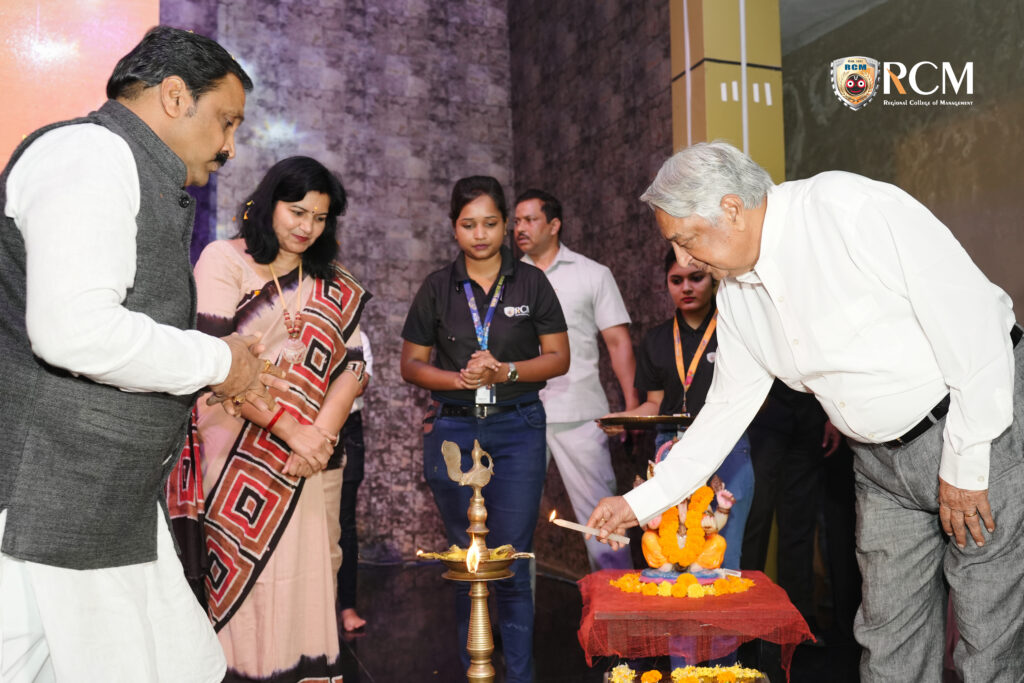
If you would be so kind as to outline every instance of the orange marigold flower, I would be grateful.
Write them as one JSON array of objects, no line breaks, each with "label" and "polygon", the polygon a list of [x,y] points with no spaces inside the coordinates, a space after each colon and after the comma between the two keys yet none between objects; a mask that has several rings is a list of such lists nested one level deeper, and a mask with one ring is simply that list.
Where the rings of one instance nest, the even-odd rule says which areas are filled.
[{"label": "orange marigold flower", "polygon": [[686,572],[679,575],[676,580],[676,583],[688,586],[699,582],[697,580],[691,573]]},{"label": "orange marigold flower", "polygon": [[651,596],[658,594],[658,588],[656,584],[652,583],[645,583],[642,588],[642,592],[644,595]]},{"label": "orange marigold flower", "polygon": [[641,683],[656,683],[662,679],[662,675],[659,671],[652,670],[644,673],[641,677]]},{"label": "orange marigold flower", "polygon": [[702,486],[693,493],[691,497],[691,503],[688,509],[698,509],[702,514],[714,498],[715,495],[712,489],[708,486]]},{"label": "orange marigold flower", "polygon": [[719,683],[734,683],[737,679],[736,674],[730,671],[724,671],[719,673],[717,677]]},{"label": "orange marigold flower", "polygon": [[618,579],[609,581],[611,585],[625,592],[635,593],[641,591],[641,583],[639,580],[639,573],[630,573],[624,575]]}]

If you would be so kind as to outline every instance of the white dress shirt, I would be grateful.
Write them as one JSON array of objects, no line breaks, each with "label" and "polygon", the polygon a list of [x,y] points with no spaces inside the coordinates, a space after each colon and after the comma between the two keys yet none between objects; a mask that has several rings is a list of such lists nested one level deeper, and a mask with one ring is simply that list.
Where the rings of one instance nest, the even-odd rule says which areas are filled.
[{"label": "white dress shirt", "polygon": [[[549,379],[540,394],[549,423],[575,422],[594,419],[609,413],[609,406],[599,375],[599,350],[597,336],[599,332],[614,326],[630,323],[630,318],[611,271],[605,266],[560,244],[555,258],[544,272],[555,291],[567,323],[570,349],[570,368],[566,374]],[[532,265],[536,265],[530,256],[525,254],[521,260]]]},{"label": "white dress shirt", "polygon": [[157,323],[146,315],[128,310],[122,304],[135,278],[137,218],[140,205],[138,176],[132,152],[124,140],[98,124],[80,124],[55,129],[38,138],[23,154],[8,176],[5,214],[13,218],[23,236],[26,250],[27,290],[26,325],[34,353],[49,364],[128,391],[151,391],[182,395],[225,380],[232,358],[227,343],[210,336]]},{"label": "white dress shirt", "polygon": [[775,376],[796,390],[814,392],[834,425],[851,439],[877,444],[899,437],[919,422],[948,392],[950,396],[939,475],[955,487],[974,490],[987,489],[990,442],[1011,424],[1014,363],[1009,332],[1015,322],[1010,298],[984,276],[950,232],[925,207],[897,187],[844,172],[829,172],[776,186],[769,192],[758,261],[752,271],[723,281],[717,296],[719,345],[714,378],[705,407],[666,459],[655,468],[655,478],[625,496],[641,523],[689,495],[713,473],[758,410]]}]

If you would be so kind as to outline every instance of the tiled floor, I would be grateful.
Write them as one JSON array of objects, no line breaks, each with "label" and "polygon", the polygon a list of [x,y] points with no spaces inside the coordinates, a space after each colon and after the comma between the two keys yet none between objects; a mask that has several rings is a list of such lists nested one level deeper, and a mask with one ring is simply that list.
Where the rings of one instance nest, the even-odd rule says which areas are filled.
[{"label": "tiled floor", "polygon": [[[385,683],[426,682],[457,683],[466,679],[458,659],[458,648],[465,646],[456,642],[451,585],[441,577],[444,567],[436,563],[418,563],[398,566],[359,565],[359,611],[369,622],[363,633],[343,636],[342,656],[346,664],[345,683]],[[587,666],[576,637],[581,611],[581,599],[575,583],[540,572],[537,578],[535,638],[536,683],[600,683],[604,673],[618,662],[607,658],[597,661],[592,669]],[[838,647],[834,638],[827,647],[800,646],[794,658],[791,683],[856,683],[856,650]],[[773,682],[785,680],[778,668],[778,649],[768,644],[756,642],[740,648],[740,658],[743,663],[766,670]],[[499,642],[496,646],[494,661],[498,670],[497,682],[502,682]],[[668,659],[657,664],[662,671],[668,671]]]}]

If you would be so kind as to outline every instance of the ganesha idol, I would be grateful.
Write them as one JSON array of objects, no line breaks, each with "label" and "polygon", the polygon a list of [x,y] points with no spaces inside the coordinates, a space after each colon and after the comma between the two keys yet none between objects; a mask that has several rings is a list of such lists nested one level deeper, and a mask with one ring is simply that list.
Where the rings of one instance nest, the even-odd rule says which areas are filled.
[{"label": "ganesha idol", "polygon": [[[719,570],[725,554],[726,541],[719,533],[726,523],[735,499],[716,477],[711,481],[717,492],[708,486],[701,487],[688,498],[653,519],[646,525],[642,540],[642,550],[649,568],[641,572],[644,579],[657,581],[668,580],[673,581],[683,572],[687,572],[699,579],[715,579],[725,575]],[[712,499],[717,503],[715,509],[710,508]]]}]

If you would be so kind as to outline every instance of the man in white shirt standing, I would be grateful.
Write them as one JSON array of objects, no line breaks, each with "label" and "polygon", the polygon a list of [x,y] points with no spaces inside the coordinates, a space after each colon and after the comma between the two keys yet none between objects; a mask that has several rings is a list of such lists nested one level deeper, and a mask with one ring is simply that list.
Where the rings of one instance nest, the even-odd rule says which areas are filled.
[{"label": "man in white shirt standing", "polygon": [[694,264],[723,280],[719,292],[719,350],[713,383],[704,409],[649,482],[622,497],[601,500],[588,521],[605,535],[645,521],[682,499],[706,480],[760,406],[775,376],[794,389],[814,393],[835,426],[850,438],[854,451],[857,483],[857,548],[865,590],[854,630],[865,650],[860,664],[862,681],[941,680],[947,585],[962,638],[953,657],[966,683],[1020,681],[1024,676],[1021,615],[1024,611],[1024,465],[1024,350],[1008,296],[984,277],[946,227],[924,207],[899,188],[848,173],[831,172],[774,186],[768,174],[744,154],[723,142],[697,144],[669,158],[641,199],[652,205],[662,236],[671,241],[681,262]]},{"label": "man in white shirt standing", "polygon": [[[544,270],[556,292],[568,326],[571,355],[570,370],[564,375],[550,380],[540,394],[547,416],[547,444],[549,457],[554,457],[578,519],[584,520],[600,499],[615,493],[615,479],[607,437],[594,421],[608,412],[609,405],[600,381],[597,335],[601,335],[608,349],[612,367],[623,393],[627,411],[639,403],[634,384],[635,360],[628,328],[630,318],[611,272],[607,267],[571,250],[561,242],[562,208],[558,199],[544,191],[532,189],[520,194],[516,203],[514,236],[518,245],[525,253],[523,260]],[[595,539],[588,539],[586,545],[592,569],[625,568],[632,566],[628,549],[612,550]]]},{"label": "man in white shirt standing", "polygon": [[201,185],[234,154],[234,131],[243,119],[246,92],[253,84],[237,62],[216,42],[187,31],[157,26],[118,64],[107,85],[108,102],[84,118],[50,125],[26,137],[0,176],[0,386],[0,537],[0,678],[6,683],[29,681],[221,681],[225,670],[225,658],[208,619],[186,583],[160,503],[165,479],[183,445],[190,408],[198,391],[209,386],[232,415],[245,400],[272,405],[265,383],[281,371],[255,355],[255,339],[232,335],[221,340],[195,331],[196,298],[188,252],[196,203],[182,188]]}]

